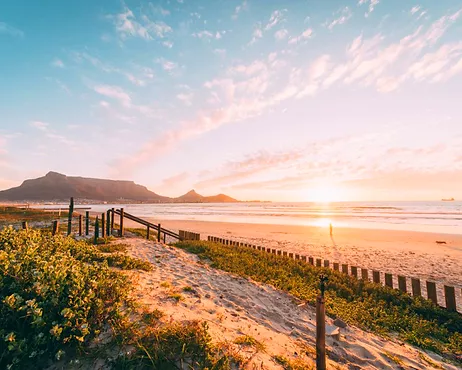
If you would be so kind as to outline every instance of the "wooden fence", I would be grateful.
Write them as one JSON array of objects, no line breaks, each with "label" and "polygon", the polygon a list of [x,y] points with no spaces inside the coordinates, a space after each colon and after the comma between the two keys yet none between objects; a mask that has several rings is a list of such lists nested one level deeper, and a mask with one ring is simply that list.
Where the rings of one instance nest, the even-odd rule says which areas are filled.
[{"label": "wooden fence", "polygon": [[[212,236],[208,236],[208,241],[219,243],[225,245],[248,248],[301,261],[312,265],[318,267],[330,268],[362,280],[372,281],[374,283],[381,284],[391,288],[395,288],[415,296],[425,297],[424,294],[426,291],[426,297],[434,303],[443,307],[450,311],[455,311],[462,312],[462,300],[460,299],[458,305],[456,299],[456,288],[452,286],[443,285],[430,281],[426,281],[422,284],[421,280],[416,278],[411,278],[399,275],[395,275],[374,270],[370,271],[366,269],[336,262],[331,263],[331,261],[272,248],[267,248],[251,244],[226,239]],[[462,295],[462,289],[458,288],[460,292]]]}]

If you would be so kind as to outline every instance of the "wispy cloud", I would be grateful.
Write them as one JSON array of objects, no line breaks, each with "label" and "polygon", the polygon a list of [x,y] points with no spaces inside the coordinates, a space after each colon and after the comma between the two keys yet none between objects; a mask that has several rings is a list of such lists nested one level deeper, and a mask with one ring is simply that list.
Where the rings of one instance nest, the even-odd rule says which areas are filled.
[{"label": "wispy cloud", "polygon": [[168,60],[164,58],[158,58],[154,61],[159,64],[160,64],[165,71],[170,72],[171,72],[177,69],[178,67],[178,63]]},{"label": "wispy cloud", "polygon": [[276,10],[272,13],[270,18],[268,22],[265,26],[264,29],[267,31],[274,27],[275,26],[280,23],[284,20],[284,14],[286,10],[284,9],[282,10]]},{"label": "wispy cloud", "polygon": [[411,8],[410,13],[411,14],[413,15],[414,14],[418,12],[421,8],[420,6],[415,6]]},{"label": "wispy cloud", "polygon": [[344,24],[352,17],[352,12],[348,6],[344,7],[333,14],[337,17],[332,20],[326,22],[325,24],[329,30],[331,30],[336,26]]},{"label": "wispy cloud", "polygon": [[275,32],[274,36],[276,40],[281,40],[286,39],[289,33],[287,29],[282,29]]},{"label": "wispy cloud", "polygon": [[153,21],[145,14],[140,14],[140,20],[139,22],[131,9],[124,5],[123,11],[115,16],[108,16],[113,19],[118,35],[124,40],[130,37],[139,37],[146,40],[151,40],[155,38],[164,38],[168,34],[172,32],[172,28],[163,21]]},{"label": "wispy cloud", "polygon": [[23,38],[25,35],[23,31],[8,24],[4,22],[0,22],[0,35],[3,34],[9,35],[15,37]]},{"label": "wispy cloud", "polygon": [[65,66],[62,60],[58,59],[54,59],[51,64],[54,67],[60,68],[64,68]]},{"label": "wispy cloud", "polygon": [[120,87],[116,86],[104,85],[98,85],[94,87],[94,89],[98,94],[117,100],[120,104],[126,107],[130,107],[132,102],[130,95],[126,92]]},{"label": "wispy cloud", "polygon": [[375,8],[380,2],[380,0],[359,0],[358,3],[358,5],[368,4],[368,9],[365,14],[366,19],[372,12],[373,12]]},{"label": "wispy cloud", "polygon": [[236,20],[241,12],[248,9],[248,5],[247,0],[244,0],[240,5],[236,6],[235,10],[232,16],[232,19],[235,20]]},{"label": "wispy cloud", "polygon": [[31,123],[30,121],[30,126],[31,126],[39,130],[44,131],[48,131],[49,127],[49,123],[48,123],[41,121],[32,121]]},{"label": "wispy cloud", "polygon": [[289,38],[288,44],[295,44],[299,43],[304,40],[311,38],[313,34],[313,30],[310,28],[308,28],[298,36]]},{"label": "wispy cloud", "polygon": [[210,40],[211,39],[221,39],[222,37],[221,33],[217,31],[218,32],[212,32],[205,30],[194,33],[191,35],[200,39]]},{"label": "wispy cloud", "polygon": [[176,96],[178,100],[182,101],[185,105],[190,106],[192,105],[192,100],[194,96],[195,95],[191,92],[189,93],[181,93]]}]

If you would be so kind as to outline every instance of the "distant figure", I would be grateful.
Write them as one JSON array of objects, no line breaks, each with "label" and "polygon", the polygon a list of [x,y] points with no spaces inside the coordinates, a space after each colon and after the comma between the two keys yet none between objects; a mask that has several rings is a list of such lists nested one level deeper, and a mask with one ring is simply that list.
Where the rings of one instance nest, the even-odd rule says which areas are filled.
[{"label": "distant figure", "polygon": [[330,232],[330,236],[333,236],[333,227],[331,222],[329,226]]}]

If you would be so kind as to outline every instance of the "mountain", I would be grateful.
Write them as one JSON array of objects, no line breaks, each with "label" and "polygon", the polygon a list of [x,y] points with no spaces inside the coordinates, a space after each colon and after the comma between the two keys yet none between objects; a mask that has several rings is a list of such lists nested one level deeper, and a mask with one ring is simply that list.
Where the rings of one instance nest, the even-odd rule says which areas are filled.
[{"label": "mountain", "polygon": [[205,197],[197,193],[193,190],[182,196],[177,198],[171,198],[159,195],[149,190],[144,186],[136,184],[132,181],[110,180],[68,176],[55,172],[49,172],[45,176],[35,179],[25,180],[20,186],[6,190],[0,191],[0,201],[67,201],[71,196],[78,200],[116,202],[122,201],[127,202],[161,203],[212,202],[236,202],[238,201],[223,194],[210,197]]},{"label": "mountain", "polygon": [[187,193],[177,198],[173,198],[173,202],[178,203],[224,203],[239,202],[235,199],[223,194],[212,196],[204,196],[199,194],[194,190],[192,190]]}]

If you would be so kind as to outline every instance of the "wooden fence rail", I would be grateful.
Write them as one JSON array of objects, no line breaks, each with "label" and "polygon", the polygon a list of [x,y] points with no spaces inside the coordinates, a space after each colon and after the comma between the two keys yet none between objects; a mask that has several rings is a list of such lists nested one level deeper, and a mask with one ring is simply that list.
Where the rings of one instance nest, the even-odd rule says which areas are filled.
[{"label": "wooden fence rail", "polygon": [[[346,264],[340,264],[337,262],[331,263],[330,261],[303,255],[295,254],[291,252],[247,244],[212,236],[208,236],[206,240],[226,245],[246,247],[280,256],[302,261],[308,263],[313,266],[320,267],[329,268],[366,281],[370,281],[368,270]],[[398,275],[394,277],[392,273],[382,273],[373,269],[372,274],[372,282],[378,284],[397,289],[410,295],[422,297],[421,280],[416,278],[409,278],[404,276]],[[440,285],[443,298],[443,300],[439,299],[438,294],[437,283],[430,281],[425,281],[426,297],[435,304],[445,308],[450,311],[462,312],[462,289],[457,289],[461,294],[461,300],[457,303],[456,294],[456,289],[454,286]],[[410,291],[408,288],[408,282],[410,282]],[[394,283],[396,277],[397,287]],[[189,240],[199,240],[194,238]],[[358,275],[361,270],[361,276]]]}]

